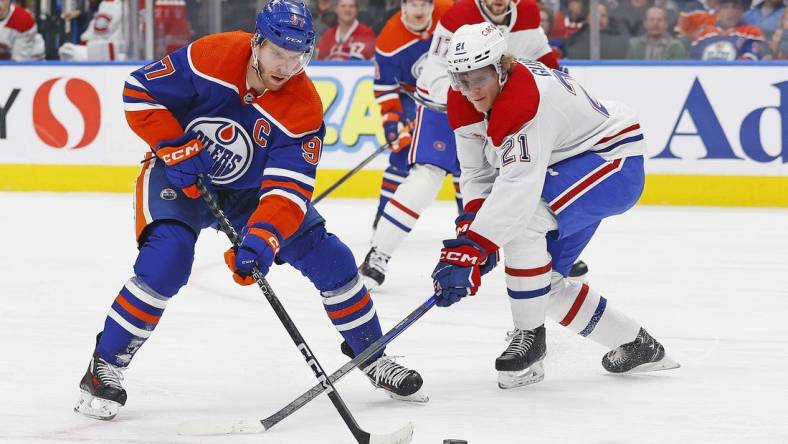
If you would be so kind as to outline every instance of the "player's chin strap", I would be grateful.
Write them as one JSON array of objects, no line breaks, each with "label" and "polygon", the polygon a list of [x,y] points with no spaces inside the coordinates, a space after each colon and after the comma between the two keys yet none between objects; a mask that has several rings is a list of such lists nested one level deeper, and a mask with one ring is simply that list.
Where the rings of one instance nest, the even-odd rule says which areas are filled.
[{"label": "player's chin strap", "polygon": [[[259,61],[257,57],[255,40],[257,39],[256,33],[252,38],[250,42],[251,46],[252,60],[252,68],[255,72],[257,74],[258,78],[261,82],[264,82],[261,73],[259,65]],[[261,42],[260,44],[262,44],[262,40]]]}]

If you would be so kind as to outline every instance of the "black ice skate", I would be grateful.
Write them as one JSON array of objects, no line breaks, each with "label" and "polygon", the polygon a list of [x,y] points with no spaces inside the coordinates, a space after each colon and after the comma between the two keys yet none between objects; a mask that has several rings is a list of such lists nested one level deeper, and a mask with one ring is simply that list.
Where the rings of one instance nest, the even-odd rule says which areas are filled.
[{"label": "black ice skate", "polygon": [[680,367],[680,364],[669,357],[665,353],[664,347],[645,330],[642,327],[634,341],[622,345],[604,355],[602,359],[602,365],[608,372],[620,374],[635,373],[672,369]]},{"label": "black ice skate", "polygon": [[377,247],[372,247],[366,256],[364,261],[359,268],[360,273],[368,290],[372,290],[382,285],[385,279],[385,274],[387,270],[387,266],[390,256],[377,250]]},{"label": "black ice skate", "polygon": [[505,351],[496,359],[495,368],[499,371],[498,386],[502,389],[509,389],[541,382],[544,378],[543,360],[546,354],[546,335],[544,325],[532,330],[526,330],[516,329],[507,333],[507,338],[510,342]]},{"label": "black ice skate", "polygon": [[125,405],[127,394],[121,384],[124,368],[116,367],[105,361],[95,351],[86,373],[80,382],[81,395],[76,406],[74,407],[74,411],[83,415],[102,420],[111,420],[116,416],[121,406]]},{"label": "black ice skate", "polygon": [[[417,371],[409,369],[399,364],[391,357],[385,355],[365,367],[360,368],[375,387],[381,388],[393,399],[411,402],[416,402],[425,403],[429,401],[428,397],[421,389],[423,381],[420,375]],[[354,354],[347,343],[343,342],[341,346],[342,352],[347,356],[353,358]]]}]

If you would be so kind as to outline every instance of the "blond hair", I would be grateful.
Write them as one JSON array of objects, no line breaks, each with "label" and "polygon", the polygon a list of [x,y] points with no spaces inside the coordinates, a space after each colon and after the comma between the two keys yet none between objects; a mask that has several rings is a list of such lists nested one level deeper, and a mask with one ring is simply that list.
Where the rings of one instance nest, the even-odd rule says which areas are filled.
[{"label": "blond hair", "polygon": [[500,62],[502,71],[508,74],[511,73],[517,61],[516,57],[509,53],[504,53],[501,58]]}]

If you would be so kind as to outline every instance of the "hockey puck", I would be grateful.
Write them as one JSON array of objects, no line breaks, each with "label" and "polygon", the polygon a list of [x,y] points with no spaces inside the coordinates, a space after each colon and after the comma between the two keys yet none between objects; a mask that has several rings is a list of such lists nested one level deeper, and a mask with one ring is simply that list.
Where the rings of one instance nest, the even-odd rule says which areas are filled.
[{"label": "hockey puck", "polygon": [[459,439],[444,439],[443,442],[443,444],[467,444],[469,443],[465,440]]}]

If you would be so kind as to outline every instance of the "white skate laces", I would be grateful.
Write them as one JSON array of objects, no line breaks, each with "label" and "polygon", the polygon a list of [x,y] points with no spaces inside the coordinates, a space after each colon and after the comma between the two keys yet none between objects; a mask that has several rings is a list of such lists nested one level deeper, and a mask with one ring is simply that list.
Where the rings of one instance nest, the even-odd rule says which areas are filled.
[{"label": "white skate laces", "polygon": [[608,355],[608,358],[612,365],[617,366],[621,365],[626,359],[626,354],[621,351],[618,349],[614,349],[616,350],[612,350]]},{"label": "white skate laces", "polygon": [[523,330],[515,328],[514,330],[507,332],[505,341],[511,341],[508,347],[503,353],[504,356],[509,355],[525,355],[533,343],[535,336],[534,332],[531,330]]},{"label": "white skate laces", "polygon": [[121,382],[124,377],[122,373],[124,369],[112,365],[100,358],[99,358],[96,365],[96,375],[102,383],[113,388],[121,390],[123,389]]},{"label": "white skate laces", "polygon": [[372,364],[365,370],[373,379],[376,385],[385,384],[396,387],[400,385],[404,379],[410,372],[410,370],[396,363],[396,359],[403,356],[383,356]]}]

